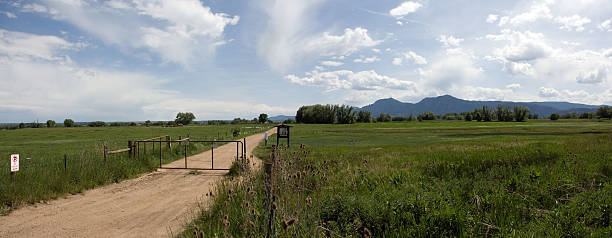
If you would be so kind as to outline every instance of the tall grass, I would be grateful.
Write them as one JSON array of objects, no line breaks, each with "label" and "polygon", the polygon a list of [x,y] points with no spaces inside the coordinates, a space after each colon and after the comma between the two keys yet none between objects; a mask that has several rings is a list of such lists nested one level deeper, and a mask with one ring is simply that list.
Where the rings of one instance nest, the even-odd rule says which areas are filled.
[{"label": "tall grass", "polygon": [[[130,159],[126,153],[111,155],[105,163],[103,157],[103,144],[107,142],[110,150],[127,148],[127,141],[143,139],[165,135],[170,135],[172,139],[177,139],[180,135],[184,138],[188,135],[193,139],[216,139],[220,140],[237,139],[266,130],[261,126],[248,125],[246,126],[222,125],[220,126],[194,126],[173,128],[151,127],[116,127],[94,128],[52,128],[28,129],[9,131],[0,131],[0,158],[0,162],[0,187],[0,214],[5,214],[22,205],[52,199],[70,194],[76,194],[101,185],[118,182],[127,179],[136,177],[143,173],[155,170],[159,165],[159,144],[155,144],[155,151],[153,151],[152,144],[148,143],[146,155],[142,144],[140,151],[140,157]],[[183,157],[183,146],[174,143],[172,149],[167,149],[163,142],[163,164]],[[16,173],[15,179],[11,179],[9,168],[9,156],[14,153],[20,153],[20,171]],[[210,144],[192,143],[188,147],[188,156],[210,149]],[[239,127],[242,133],[234,138],[231,131]],[[66,154],[66,167],[64,167],[64,154]]]},{"label": "tall grass", "polygon": [[[420,237],[461,236],[538,237],[583,236],[610,237],[612,233],[611,221],[612,195],[612,124],[575,121],[571,123],[513,123],[509,124],[449,122],[405,123],[390,123],[342,126],[334,125],[299,125],[292,129],[292,147],[280,150],[274,168],[272,183],[275,199],[276,217],[273,221],[273,232],[280,237],[296,236],[317,237],[341,236]],[[267,232],[264,179],[261,171],[234,182],[228,180],[221,183],[210,206],[181,236],[190,237],[199,232],[207,236],[265,236]],[[269,148],[261,148],[256,151],[261,158],[269,157]],[[251,207],[243,209],[247,201]]]}]

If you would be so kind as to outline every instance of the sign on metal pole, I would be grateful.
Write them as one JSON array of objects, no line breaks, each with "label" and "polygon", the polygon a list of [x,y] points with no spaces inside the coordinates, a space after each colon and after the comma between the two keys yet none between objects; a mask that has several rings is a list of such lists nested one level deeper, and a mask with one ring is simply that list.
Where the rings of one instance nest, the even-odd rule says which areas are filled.
[{"label": "sign on metal pole", "polygon": [[190,142],[189,143],[189,139],[184,139],[186,140],[181,141],[181,145],[188,146]]},{"label": "sign on metal pole", "polygon": [[15,172],[19,171],[19,154],[12,154],[11,157],[11,172]]}]

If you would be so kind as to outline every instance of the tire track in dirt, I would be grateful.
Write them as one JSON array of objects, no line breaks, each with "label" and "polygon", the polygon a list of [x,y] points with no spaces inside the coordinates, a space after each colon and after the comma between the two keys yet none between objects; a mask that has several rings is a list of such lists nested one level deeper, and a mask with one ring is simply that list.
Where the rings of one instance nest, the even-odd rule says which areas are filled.
[{"label": "tire track in dirt", "polygon": [[[182,231],[183,225],[189,222],[198,208],[198,203],[209,198],[202,195],[212,190],[215,182],[223,178],[227,171],[204,171],[194,174],[187,170],[174,170],[158,169],[157,171],[145,174],[138,178],[89,190],[79,195],[72,195],[51,201],[47,204],[37,204],[23,207],[16,210],[7,216],[0,216],[0,237],[167,237]],[[214,149],[215,168],[229,168],[236,155],[236,144],[229,143]],[[202,167],[209,168],[211,163],[211,150],[188,157],[188,167]],[[247,137],[247,156],[250,157],[255,146],[259,144],[264,138],[264,132]],[[180,159],[165,165],[169,167],[184,167],[184,160]],[[270,129],[268,134],[275,133],[275,129]]]}]

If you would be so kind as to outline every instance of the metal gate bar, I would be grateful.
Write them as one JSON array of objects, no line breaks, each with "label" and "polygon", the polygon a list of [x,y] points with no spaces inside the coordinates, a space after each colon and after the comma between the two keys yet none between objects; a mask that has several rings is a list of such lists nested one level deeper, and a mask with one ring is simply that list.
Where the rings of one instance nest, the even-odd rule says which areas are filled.
[{"label": "metal gate bar", "polygon": [[183,168],[167,167],[163,167],[162,162],[162,155],[163,157],[162,148],[162,143],[166,143],[170,146],[170,143],[180,143],[185,141],[189,141],[189,143],[219,143],[217,142],[224,143],[236,143],[236,160],[240,159],[239,158],[239,147],[240,147],[243,160],[245,159],[246,155],[246,150],[245,146],[246,138],[244,138],[244,142],[239,140],[234,141],[230,140],[190,140],[188,138],[180,140],[164,140],[166,141],[160,140],[147,140],[133,141],[138,145],[143,142],[145,146],[147,142],[152,144],[159,143],[159,156],[160,164],[159,168],[164,169],[180,169],[203,170],[230,170],[228,169],[214,169],[214,145],[211,149],[211,168],[188,168],[187,161],[187,145],[184,146],[185,167]]}]

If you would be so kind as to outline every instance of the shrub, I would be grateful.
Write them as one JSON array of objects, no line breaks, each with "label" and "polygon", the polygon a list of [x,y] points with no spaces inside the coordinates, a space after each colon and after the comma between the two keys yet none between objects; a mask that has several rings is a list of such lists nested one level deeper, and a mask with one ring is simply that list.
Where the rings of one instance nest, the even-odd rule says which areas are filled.
[{"label": "shrub", "polygon": [[554,121],[559,119],[560,117],[560,115],[555,113],[554,113],[550,115],[550,120],[553,120]]},{"label": "shrub", "polygon": [[21,124],[20,122],[18,127],[21,129],[25,128],[26,127],[25,123],[22,122]]},{"label": "shrub", "polygon": [[103,127],[107,124],[105,122],[101,121],[96,121],[92,122],[89,122],[88,125],[90,127]]},{"label": "shrub", "polygon": [[604,106],[597,109],[596,115],[601,118],[611,118],[612,116],[612,108],[607,106]]},{"label": "shrub", "polygon": [[468,112],[466,112],[464,116],[465,121],[472,121],[472,113]]},{"label": "shrub", "polygon": [[149,120],[145,121],[144,125],[147,127],[151,126],[152,124],[153,123]]},{"label": "shrub", "polygon": [[284,124],[294,124],[295,122],[296,121],[290,118],[287,119],[282,122]]},{"label": "shrub", "polygon": [[355,111],[353,111],[353,107],[348,105],[343,105],[339,106],[335,106],[336,117],[336,121],[341,124],[351,124],[355,122],[356,118]]}]

